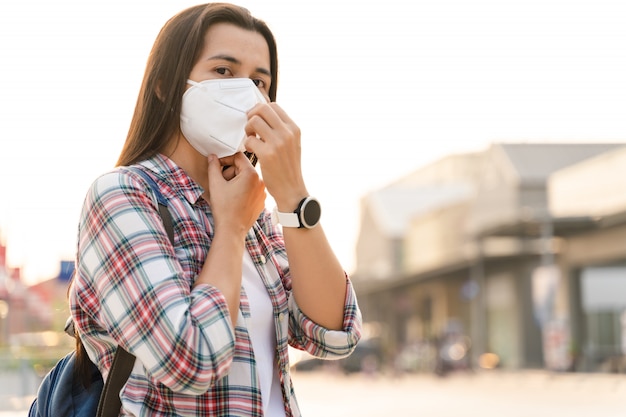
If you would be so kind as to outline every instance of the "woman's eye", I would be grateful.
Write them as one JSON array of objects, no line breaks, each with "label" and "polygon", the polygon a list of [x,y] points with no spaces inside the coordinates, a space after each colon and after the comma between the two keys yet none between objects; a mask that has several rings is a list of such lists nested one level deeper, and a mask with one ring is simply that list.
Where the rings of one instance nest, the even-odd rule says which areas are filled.
[{"label": "woman's eye", "polygon": [[259,79],[254,79],[252,80],[256,87],[258,87],[260,89],[264,89],[265,87],[265,82],[263,80]]},{"label": "woman's eye", "polygon": [[223,67],[221,67],[216,69],[216,72],[221,75],[228,75],[230,71],[228,70],[230,69]]}]

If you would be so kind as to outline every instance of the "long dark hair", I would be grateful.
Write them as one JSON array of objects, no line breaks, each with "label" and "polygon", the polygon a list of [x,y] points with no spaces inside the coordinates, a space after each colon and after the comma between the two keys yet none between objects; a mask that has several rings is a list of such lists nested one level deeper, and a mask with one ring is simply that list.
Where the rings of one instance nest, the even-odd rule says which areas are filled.
[{"label": "long dark hair", "polygon": [[204,47],[205,34],[210,27],[217,23],[230,23],[247,30],[255,31],[262,35],[267,42],[270,54],[270,69],[272,80],[269,91],[271,102],[276,100],[278,77],[278,63],[276,43],[273,34],[264,22],[252,16],[247,9],[227,3],[210,3],[189,8],[172,17],[164,26],[156,39],[149,57],[146,69],[127,137],[117,163],[118,166],[129,165],[150,157],[163,150],[170,138],[179,128],[182,98],[188,77]]},{"label": "long dark hair", "polygon": [[[219,23],[230,23],[244,29],[257,32],[263,36],[269,46],[271,81],[269,95],[271,102],[276,100],[278,80],[278,59],[275,38],[267,25],[262,21],[252,16],[246,8],[226,3],[209,3],[188,8],[171,18],[163,27],[157,37],[150,53],[136,105],[126,140],[116,165],[121,166],[129,165],[151,157],[164,149],[168,141],[178,130],[179,126],[182,98],[189,75],[204,48],[205,34],[212,25]],[[80,338],[76,334],[76,374],[87,388],[91,382],[91,367],[90,360]]]}]

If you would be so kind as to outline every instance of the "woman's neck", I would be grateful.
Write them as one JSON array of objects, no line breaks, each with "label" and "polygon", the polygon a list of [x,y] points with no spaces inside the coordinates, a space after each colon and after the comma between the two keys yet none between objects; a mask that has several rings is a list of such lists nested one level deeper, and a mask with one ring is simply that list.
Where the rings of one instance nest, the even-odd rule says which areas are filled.
[{"label": "woman's neck", "polygon": [[193,148],[180,132],[176,136],[171,138],[168,146],[165,150],[165,154],[178,166],[181,168],[206,191],[208,190],[208,159]]}]

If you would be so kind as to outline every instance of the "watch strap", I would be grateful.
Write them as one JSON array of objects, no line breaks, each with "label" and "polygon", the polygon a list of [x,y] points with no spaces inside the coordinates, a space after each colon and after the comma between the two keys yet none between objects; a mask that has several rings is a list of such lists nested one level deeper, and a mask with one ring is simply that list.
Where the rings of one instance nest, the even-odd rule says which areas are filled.
[{"label": "watch strap", "polygon": [[290,227],[297,228],[301,227],[299,218],[297,213],[293,212],[289,213],[281,212],[278,211],[277,207],[275,207],[272,213],[272,220],[273,224],[280,224],[284,227]]}]

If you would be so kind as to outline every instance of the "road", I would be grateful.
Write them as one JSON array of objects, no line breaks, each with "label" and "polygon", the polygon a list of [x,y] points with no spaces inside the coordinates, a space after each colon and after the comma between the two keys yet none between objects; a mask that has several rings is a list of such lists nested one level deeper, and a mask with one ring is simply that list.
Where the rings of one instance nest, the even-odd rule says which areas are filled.
[{"label": "road", "polygon": [[[458,374],[440,378],[430,375],[407,375],[400,377],[357,375],[346,375],[330,371],[317,371],[313,372],[295,371],[293,376],[296,392],[304,417],[344,417],[348,416],[369,417],[413,416],[438,417],[593,417],[626,417],[626,375],[588,374],[555,374],[544,372],[484,372],[469,374]],[[20,399],[18,395],[10,399],[6,394],[7,389],[15,388],[17,394],[20,382],[2,373],[0,380],[5,395],[0,395],[0,417],[25,417],[28,398]]]},{"label": "road", "polygon": [[562,417],[626,417],[626,375],[555,374],[540,372],[457,374],[443,378],[427,375],[415,375],[398,378],[384,377],[369,377],[360,375],[346,376],[339,374],[301,372],[293,375],[296,392],[302,412],[306,416],[340,417],[351,416],[366,417],[399,416],[454,417]]}]

